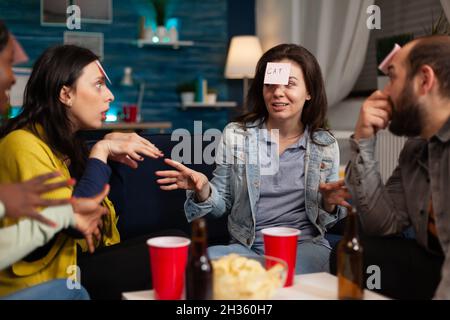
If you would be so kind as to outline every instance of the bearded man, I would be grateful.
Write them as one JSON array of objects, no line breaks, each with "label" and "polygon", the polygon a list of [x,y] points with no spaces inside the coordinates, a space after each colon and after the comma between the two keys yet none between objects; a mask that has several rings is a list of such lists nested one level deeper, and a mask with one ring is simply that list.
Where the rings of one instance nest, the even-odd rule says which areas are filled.
[{"label": "bearded man", "polygon": [[[363,240],[365,271],[371,264],[379,267],[381,279],[379,292],[394,298],[417,299],[433,298],[440,299],[450,299],[450,36],[430,36],[413,40],[398,51],[388,63],[387,70],[390,81],[382,91],[376,91],[363,103],[354,133],[350,140],[352,155],[346,169],[345,181],[320,185],[322,189],[335,194],[336,204],[344,204],[345,199],[351,198],[351,202],[357,209],[364,235]],[[398,164],[392,175],[384,185],[382,181],[375,158],[376,131],[387,128],[394,134],[409,137],[399,157]],[[401,233],[410,228],[416,233],[414,238],[405,238]],[[331,258],[331,271],[336,270],[334,253]]]}]

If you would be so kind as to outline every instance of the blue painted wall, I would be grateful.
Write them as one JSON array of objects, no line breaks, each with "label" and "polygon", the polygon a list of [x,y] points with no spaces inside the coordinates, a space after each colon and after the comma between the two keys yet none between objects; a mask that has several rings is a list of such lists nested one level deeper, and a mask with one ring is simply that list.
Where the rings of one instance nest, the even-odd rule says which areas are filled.
[{"label": "blue painted wall", "polygon": [[[180,40],[191,40],[195,42],[194,47],[183,47],[178,50],[168,48],[152,47],[137,48],[134,43],[138,37],[138,22],[140,16],[152,12],[148,7],[148,0],[113,0],[113,24],[103,24],[83,23],[81,31],[88,32],[104,32],[104,59],[103,64],[113,82],[111,88],[116,98],[112,106],[120,110],[123,103],[132,103],[137,101],[138,87],[125,88],[118,85],[123,74],[123,67],[128,66],[132,67],[134,77],[147,83],[143,105],[142,116],[145,121],[171,121],[174,128],[185,128],[193,130],[193,120],[203,120],[203,129],[214,128],[222,129],[229,120],[231,113],[227,110],[201,109],[182,111],[176,89],[177,84],[194,79],[199,73],[208,80],[208,86],[219,89],[219,100],[239,99],[240,97],[229,93],[229,87],[236,86],[236,82],[224,79],[223,75],[230,36],[239,34],[238,26],[242,27],[242,34],[254,33],[254,0],[244,1],[244,6],[238,6],[236,0],[171,0],[169,8],[169,17],[178,17],[180,26],[179,33]],[[64,27],[40,26],[40,0],[18,0],[10,1],[0,0],[0,16],[23,45],[31,60],[26,66],[31,66],[41,52],[48,47],[63,43],[63,32],[68,30]]]},{"label": "blue painted wall", "polygon": [[[243,35],[255,35],[255,0],[238,1],[236,0],[229,0],[228,3],[227,13],[228,17],[228,36],[231,41],[232,36]],[[238,101],[242,106],[243,96],[243,80],[237,79],[227,79],[228,89],[228,93],[231,100]],[[237,108],[230,112],[231,117],[238,115],[241,108]]]}]

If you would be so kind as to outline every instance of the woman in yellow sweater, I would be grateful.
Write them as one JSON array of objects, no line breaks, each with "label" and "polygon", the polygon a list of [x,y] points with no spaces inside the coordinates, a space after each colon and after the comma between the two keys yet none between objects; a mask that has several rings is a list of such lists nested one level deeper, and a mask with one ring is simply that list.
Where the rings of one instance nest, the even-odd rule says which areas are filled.
[{"label": "woman in yellow sweater", "polygon": [[[114,97],[105,84],[106,75],[95,54],[86,49],[75,46],[66,45],[49,48],[39,57],[34,66],[25,90],[23,110],[20,115],[8,122],[0,131],[0,183],[20,182],[48,172],[58,171],[62,173],[61,179],[76,178],[78,183],[74,190],[70,186],[45,194],[48,199],[58,199],[72,196],[81,197],[92,196],[100,192],[109,179],[110,169],[107,165],[107,160],[120,161],[134,168],[145,156],[157,158],[163,155],[153,144],[134,134],[120,134],[108,135],[89,151],[79,135],[80,130],[99,128]],[[89,260],[86,243],[75,231],[70,229],[59,233],[45,245],[10,267],[0,272],[0,297],[49,280],[61,278],[83,279],[83,272],[92,273],[91,270],[81,270],[77,267],[77,259]],[[102,230],[97,236],[99,240],[96,244],[102,253],[111,256],[110,261],[114,261],[114,256],[123,254],[118,245],[120,238],[116,225],[117,219],[113,204],[105,198],[104,204],[109,210],[109,214],[104,217]],[[0,223],[0,228],[17,223],[17,219],[5,218]],[[116,275],[105,270],[98,271],[109,276],[112,284]],[[85,262],[86,269],[96,266]],[[115,289],[126,291],[127,287]]]}]

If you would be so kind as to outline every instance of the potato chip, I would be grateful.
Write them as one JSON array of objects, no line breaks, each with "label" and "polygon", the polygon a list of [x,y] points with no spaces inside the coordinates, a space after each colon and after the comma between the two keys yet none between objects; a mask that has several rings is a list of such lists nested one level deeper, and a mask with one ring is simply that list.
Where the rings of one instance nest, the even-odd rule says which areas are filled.
[{"label": "potato chip", "polygon": [[214,298],[219,300],[240,299],[270,299],[277,289],[281,287],[286,271],[286,267],[280,264],[276,264],[267,271],[260,261],[264,261],[264,256],[253,258],[249,258],[235,254],[231,254],[212,261],[214,272]]}]

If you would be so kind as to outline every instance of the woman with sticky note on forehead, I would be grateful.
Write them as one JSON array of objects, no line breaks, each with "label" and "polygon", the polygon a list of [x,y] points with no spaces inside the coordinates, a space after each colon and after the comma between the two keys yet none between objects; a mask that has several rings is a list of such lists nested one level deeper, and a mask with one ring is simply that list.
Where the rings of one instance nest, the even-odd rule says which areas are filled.
[{"label": "woman with sticky note on forehead", "polygon": [[[71,45],[48,48],[35,62],[28,82],[26,86],[22,111],[16,118],[10,119],[0,131],[0,183],[20,182],[48,172],[59,171],[62,179],[76,178],[78,182],[75,187],[69,186],[44,195],[49,198],[89,197],[99,193],[109,181],[111,170],[107,164],[108,160],[119,161],[133,168],[145,157],[158,158],[163,154],[148,141],[134,134],[123,134],[117,133],[106,136],[89,150],[79,135],[80,130],[100,128],[110,104],[114,97],[106,85],[107,76],[96,55],[87,49]],[[109,212],[100,223],[96,234],[95,248],[91,243],[90,252],[99,249],[103,257],[97,260],[87,252],[87,243],[73,230],[67,229],[59,233],[45,245],[34,251],[23,260],[0,272],[0,297],[43,282],[60,278],[80,279],[90,292],[91,284],[86,278],[101,284],[100,279],[109,278],[105,283],[115,284],[119,274],[112,274],[113,270],[120,270],[120,267],[110,268],[102,266],[101,261],[113,261],[124,252],[118,249],[120,238],[116,225],[117,218],[113,205],[107,198],[103,203]],[[138,244],[141,263],[146,263],[148,259],[145,245]],[[17,223],[16,219],[6,218],[1,221],[1,227]],[[141,276],[129,270],[122,272],[131,276]],[[76,268],[78,263],[83,262],[80,275]],[[97,290],[112,291],[110,287],[104,286]],[[128,290],[124,287],[115,289],[119,292]],[[130,265],[134,263],[133,259],[127,260]],[[128,246],[126,250],[133,251],[132,246]],[[98,266],[89,261],[98,261]],[[90,296],[96,298],[95,291]],[[108,254],[114,256],[107,259]],[[146,276],[141,283],[146,282]]]},{"label": "woman with sticky note on forehead", "polygon": [[211,182],[203,174],[196,172],[173,160],[165,159],[166,163],[177,169],[157,172],[162,190],[172,190],[180,188],[188,189],[185,211],[186,217],[190,221],[208,214],[217,217],[227,215],[231,241],[229,245],[213,246],[208,249],[211,258],[216,258],[230,253],[251,254],[264,254],[264,244],[261,230],[273,227],[289,227],[302,231],[298,240],[296,263],[296,274],[329,271],[330,245],[324,237],[326,230],[346,215],[346,208],[337,204],[347,204],[320,190],[320,183],[338,180],[339,152],[337,141],[326,128],[327,99],[320,68],[314,56],[303,47],[292,44],[281,44],[267,51],[258,62],[254,79],[251,85],[247,99],[248,112],[226,127],[216,153],[216,168]]}]

